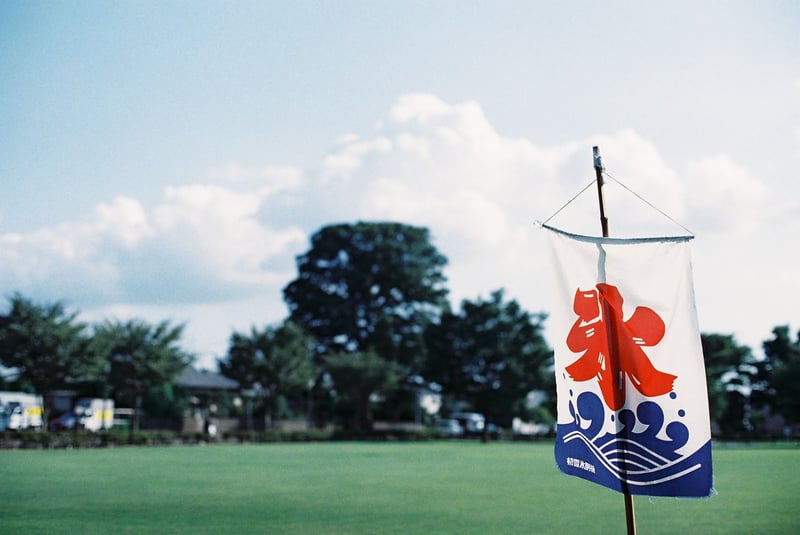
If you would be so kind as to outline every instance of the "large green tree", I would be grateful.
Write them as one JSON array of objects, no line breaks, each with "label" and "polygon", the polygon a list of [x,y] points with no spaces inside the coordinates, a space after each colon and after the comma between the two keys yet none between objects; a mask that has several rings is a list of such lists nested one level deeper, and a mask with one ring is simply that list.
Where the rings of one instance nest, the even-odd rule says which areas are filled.
[{"label": "large green tree", "polygon": [[118,397],[127,397],[134,403],[135,409],[132,431],[138,431],[143,396],[151,389],[165,386],[172,382],[194,359],[193,355],[186,352],[179,345],[184,326],[180,325],[173,326],[166,320],[153,326],[142,320],[134,319],[125,322],[109,320],[95,326],[93,340],[93,351],[108,361],[108,378]]},{"label": "large green tree", "polygon": [[373,423],[372,402],[374,397],[384,397],[392,394],[399,385],[401,377],[399,364],[385,360],[372,351],[355,353],[339,352],[326,357],[326,367],[335,385],[335,399],[345,427],[352,429],[371,429]]},{"label": "large green tree", "polygon": [[397,223],[360,222],[355,224],[340,224],[323,227],[311,237],[311,249],[297,258],[298,276],[283,291],[291,319],[312,334],[318,342],[320,353],[375,351],[381,358],[403,365],[407,374],[416,373],[425,358],[423,334],[426,326],[438,315],[447,295],[443,270],[447,259],[431,244],[428,229]]},{"label": "large green tree", "polygon": [[552,364],[553,353],[542,334],[545,315],[528,313],[514,300],[505,300],[503,290],[496,290],[489,299],[463,300],[460,312],[447,312],[442,315],[441,321],[429,328],[427,337],[430,354],[425,377],[440,384],[445,395],[451,399],[468,402],[473,409],[500,423],[508,424],[514,416],[523,415],[526,410],[525,404],[528,393],[538,389],[553,391]]},{"label": "large green tree", "polygon": [[313,361],[313,341],[297,324],[287,321],[276,327],[267,326],[262,329],[252,328],[249,334],[234,332],[231,336],[227,355],[217,363],[221,374],[239,382],[241,386],[250,389],[257,387],[264,395],[267,425],[269,426],[278,409],[281,399],[306,392],[312,387],[318,373]]},{"label": "large green tree", "polygon": [[800,331],[796,336],[796,340],[792,341],[788,326],[778,326],[773,329],[773,338],[763,343],[764,359],[756,363],[759,380],[755,395],[763,405],[767,405],[773,412],[781,415],[790,423],[800,423]]},{"label": "large green tree", "polygon": [[71,384],[95,379],[102,369],[102,362],[89,348],[89,339],[86,333],[86,325],[76,320],[78,313],[67,311],[61,302],[38,304],[18,294],[11,297],[9,310],[0,317],[0,365],[18,370],[19,382],[30,385],[36,392],[45,398],[44,426],[46,430],[49,413],[48,397],[53,390],[64,388]]},{"label": "large green tree", "polygon": [[731,334],[723,334],[705,333],[700,336],[705,365],[709,402],[710,419],[715,426],[715,430],[724,434],[732,434],[750,430],[748,403],[754,371],[751,349],[747,346],[739,345]]},{"label": "large green tree", "polygon": [[[290,310],[290,318],[316,337],[318,361],[334,380],[339,409],[350,407],[355,413],[345,419],[353,425],[369,425],[372,416],[363,402],[363,389],[348,380],[351,375],[334,371],[348,369],[370,381],[382,378],[387,384],[372,390],[391,394],[396,391],[392,384],[396,376],[409,379],[420,373],[426,358],[424,334],[427,325],[437,318],[446,302],[447,291],[443,271],[447,259],[431,244],[428,229],[392,222],[361,222],[354,224],[340,224],[323,227],[312,236],[310,250],[297,257],[298,277],[284,288],[284,298]],[[351,357],[341,356],[348,353],[355,354]],[[324,356],[338,355],[330,360]]]}]

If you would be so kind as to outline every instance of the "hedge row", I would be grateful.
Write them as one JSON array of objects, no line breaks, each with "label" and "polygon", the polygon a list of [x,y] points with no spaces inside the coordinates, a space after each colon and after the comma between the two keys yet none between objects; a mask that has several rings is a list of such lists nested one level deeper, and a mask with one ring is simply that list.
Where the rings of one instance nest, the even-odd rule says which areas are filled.
[{"label": "hedge row", "polygon": [[39,449],[94,448],[125,446],[146,446],[191,445],[214,443],[270,443],[338,441],[358,440],[363,441],[420,441],[447,438],[442,433],[435,430],[373,430],[369,431],[323,430],[311,430],[289,431],[272,430],[255,432],[239,431],[227,433],[220,436],[212,436],[202,433],[183,433],[171,431],[146,431],[132,432],[124,430],[93,433],[82,431],[46,432],[28,431],[5,431],[0,433],[0,449]]}]

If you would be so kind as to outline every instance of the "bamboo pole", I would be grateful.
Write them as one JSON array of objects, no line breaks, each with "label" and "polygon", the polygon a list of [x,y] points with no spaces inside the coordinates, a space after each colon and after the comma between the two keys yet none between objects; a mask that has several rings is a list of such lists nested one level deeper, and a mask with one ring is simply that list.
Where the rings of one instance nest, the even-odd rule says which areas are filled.
[{"label": "bamboo pole", "polygon": [[602,231],[602,236],[605,238],[609,237],[608,219],[605,212],[603,192],[603,184],[604,186],[602,159],[600,155],[598,146],[593,146],[593,159],[596,176],[596,181],[598,196],[600,219]]},{"label": "bamboo pole", "polygon": [[[604,186],[602,159],[599,150],[599,146],[593,146],[593,159],[596,175],[596,179],[602,235],[605,238],[609,237],[608,219],[606,215],[603,194],[603,184]],[[626,521],[627,535],[636,535],[636,527],[633,496],[628,492],[626,483],[623,479],[624,498]],[[610,351],[615,351],[616,346],[616,342],[613,338],[613,330],[609,328],[607,308],[604,304],[603,311],[603,317],[606,323]],[[618,368],[618,359],[609,357],[610,364],[615,368]],[[619,381],[624,381],[624,377],[620,375],[619,370],[614,369],[614,375],[617,376]],[[624,450],[621,454],[624,467]],[[623,467],[623,476],[625,475],[625,471]]]}]

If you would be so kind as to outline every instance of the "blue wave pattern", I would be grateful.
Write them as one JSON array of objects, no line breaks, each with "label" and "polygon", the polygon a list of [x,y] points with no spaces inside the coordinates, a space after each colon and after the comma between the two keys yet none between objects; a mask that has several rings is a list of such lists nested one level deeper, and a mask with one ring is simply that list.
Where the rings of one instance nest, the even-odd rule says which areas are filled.
[{"label": "blue wave pattern", "polygon": [[[676,451],[685,446],[689,438],[689,428],[679,421],[671,421],[664,428],[665,420],[663,409],[655,402],[645,401],[636,406],[635,410],[625,409],[619,411],[618,433],[601,433],[606,417],[606,408],[599,396],[591,392],[582,392],[574,405],[570,399],[569,409],[573,419],[569,424],[558,423],[555,454],[559,469],[565,473],[589,480],[617,491],[637,495],[685,497],[708,497],[712,491],[711,440],[689,455],[683,455]],[[638,422],[642,428],[642,432],[633,432]],[[666,435],[666,439],[659,438],[659,434]],[[679,417],[686,415],[680,410]]]}]

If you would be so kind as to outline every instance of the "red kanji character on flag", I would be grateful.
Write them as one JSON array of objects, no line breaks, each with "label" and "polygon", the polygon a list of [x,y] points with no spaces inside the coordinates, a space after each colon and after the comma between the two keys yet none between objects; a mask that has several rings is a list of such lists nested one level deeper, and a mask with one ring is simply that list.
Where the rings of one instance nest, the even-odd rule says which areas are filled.
[{"label": "red kanji character on flag", "polygon": [[[655,368],[640,346],[654,346],[660,342],[665,332],[665,324],[656,312],[649,308],[638,306],[627,321],[623,320],[623,299],[617,287],[604,283],[598,283],[595,290],[583,291],[577,288],[574,299],[573,308],[578,317],[567,336],[567,345],[573,353],[584,353],[565,369],[573,380],[581,382],[597,378],[605,402],[610,409],[617,410],[624,406],[626,396],[624,375],[628,376],[635,388],[645,396],[652,397],[669,393],[677,376],[662,372]],[[610,362],[615,357],[617,362]]]}]

